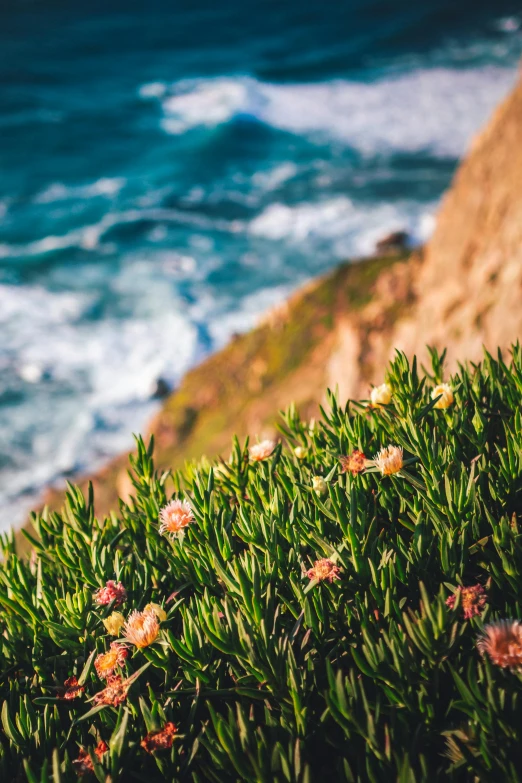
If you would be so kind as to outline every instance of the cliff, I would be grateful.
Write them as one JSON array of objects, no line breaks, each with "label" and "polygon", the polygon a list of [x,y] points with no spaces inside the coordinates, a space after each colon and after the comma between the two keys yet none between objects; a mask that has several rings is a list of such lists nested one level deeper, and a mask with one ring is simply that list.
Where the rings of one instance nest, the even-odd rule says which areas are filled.
[{"label": "cliff", "polygon": [[[369,384],[381,382],[384,368],[396,347],[411,355],[426,356],[426,346],[447,347],[450,371],[459,355],[478,360],[484,344],[487,348],[505,347],[522,335],[522,83],[518,84],[474,143],[443,202],[433,238],[422,252],[407,258],[378,258],[341,266],[330,275],[307,286],[250,333],[235,339],[230,345],[187,374],[179,389],[169,398],[149,428],[156,436],[158,464],[173,468],[203,454],[212,458],[228,448],[231,435],[271,435],[278,410],[294,401],[304,416],[314,416],[324,387],[339,388],[340,398],[368,396]],[[131,485],[126,477],[126,457],[119,458],[94,478],[99,514],[114,505],[117,493],[125,497]],[[54,493],[47,498],[53,506],[59,503],[60,494]]]}]

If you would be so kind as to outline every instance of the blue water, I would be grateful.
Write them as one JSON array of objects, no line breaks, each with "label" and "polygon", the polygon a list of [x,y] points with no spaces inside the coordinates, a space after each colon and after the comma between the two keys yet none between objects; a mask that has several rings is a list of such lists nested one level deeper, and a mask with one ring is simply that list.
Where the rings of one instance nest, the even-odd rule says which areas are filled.
[{"label": "blue water", "polygon": [[513,2],[429,1],[419,4],[398,0],[202,2],[31,2],[25,1],[0,7],[0,525],[19,521],[44,485],[78,470],[90,469],[131,444],[130,432],[142,429],[156,404],[150,397],[158,376],[175,385],[184,371],[305,281],[345,258],[371,253],[376,241],[392,229],[407,229],[415,242],[429,237],[437,204],[473,134],[513,84],[522,47],[521,16]]}]

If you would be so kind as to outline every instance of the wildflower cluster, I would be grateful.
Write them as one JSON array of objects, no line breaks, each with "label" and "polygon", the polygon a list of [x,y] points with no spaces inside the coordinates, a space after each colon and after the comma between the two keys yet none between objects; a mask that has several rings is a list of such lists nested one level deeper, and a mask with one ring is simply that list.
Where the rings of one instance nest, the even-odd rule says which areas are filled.
[{"label": "wildflower cluster", "polygon": [[516,345],[509,363],[489,356],[443,383],[443,357],[432,351],[432,366],[423,377],[400,353],[367,402],[342,404],[330,393],[321,421],[303,422],[292,405],[281,419],[278,439],[239,444],[213,467],[207,460],[174,474],[154,469],[152,445],[139,440],[131,460],[133,493],[110,518],[97,519],[93,494],[70,487],[64,512],[34,516],[30,556],[19,555],[13,534],[3,536],[0,578],[0,780],[36,783],[107,780],[303,783],[315,781],[517,781],[522,764],[522,555],[519,520],[522,509],[522,350]]}]

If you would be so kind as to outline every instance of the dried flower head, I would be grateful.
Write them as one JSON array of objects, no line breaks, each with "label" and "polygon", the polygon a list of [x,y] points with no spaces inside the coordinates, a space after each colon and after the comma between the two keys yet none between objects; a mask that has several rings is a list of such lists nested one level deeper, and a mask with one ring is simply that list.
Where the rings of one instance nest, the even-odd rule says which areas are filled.
[{"label": "dried flower head", "polygon": [[307,571],[307,576],[312,580],[324,581],[328,580],[331,584],[334,580],[339,578],[340,569],[329,559],[320,559],[315,561],[313,567]]},{"label": "dried flower head", "polygon": [[128,655],[128,651],[125,646],[117,642],[112,642],[109,651],[97,656],[94,663],[97,674],[102,679],[106,679],[112,675],[117,667],[121,667],[124,663]]},{"label": "dried flower head", "polygon": [[60,688],[59,692],[56,696],[60,699],[68,700],[72,700],[79,697],[85,690],[84,686],[79,685],[78,681],[75,675],[65,680],[63,688]]},{"label": "dried flower head", "polygon": [[177,732],[177,728],[173,723],[169,722],[164,725],[163,729],[155,731],[149,732],[141,742],[141,745],[149,755],[154,752],[171,748],[173,743],[174,737]]},{"label": "dried flower head", "polygon": [[163,608],[159,604],[153,603],[148,603],[144,608],[143,612],[149,612],[156,616],[156,617],[160,622],[164,622],[167,618],[167,614]]},{"label": "dried flower head", "polygon": [[103,588],[99,588],[94,594],[94,601],[100,606],[110,605],[112,602],[115,607],[121,605],[127,598],[127,592],[121,582],[116,582],[110,579]]},{"label": "dried flower head", "polygon": [[158,637],[160,629],[158,620],[154,612],[146,611],[141,612],[136,610],[131,613],[124,626],[125,640],[133,644],[140,649],[144,648],[155,642]]},{"label": "dried flower head", "polygon": [[[78,758],[72,762],[78,777],[84,777],[94,772],[94,767],[93,762],[89,753],[86,749],[80,747]],[[94,750],[95,754],[99,760],[109,749],[108,745],[103,741],[100,741]]]},{"label": "dried flower head", "polygon": [[105,688],[94,696],[92,700],[94,706],[105,705],[117,706],[124,702],[126,698],[130,684],[128,680],[123,680],[120,675],[113,675],[107,678],[107,684]]},{"label": "dried flower head", "polygon": [[274,450],[276,445],[274,441],[268,439],[256,444],[252,445],[249,450],[250,458],[254,461],[261,461],[266,459],[271,456]]},{"label": "dried flower head", "polygon": [[342,472],[350,472],[355,475],[363,471],[366,467],[366,458],[363,452],[359,450],[355,450],[349,455],[340,457]]},{"label": "dried flower head", "polygon": [[522,669],[522,623],[517,620],[501,620],[485,626],[482,633],[477,642],[477,646],[481,655],[487,654],[493,664],[503,668],[508,667],[512,670]]},{"label": "dried flower head", "polygon": [[314,492],[319,496],[325,495],[328,490],[328,485],[324,478],[320,476],[314,476],[312,479],[312,487]]},{"label": "dried flower head", "polygon": [[300,460],[304,460],[307,455],[307,449],[301,446],[299,446],[294,449],[294,453],[297,459]]},{"label": "dried flower head", "polygon": [[370,397],[372,406],[377,408],[390,403],[392,398],[392,391],[390,387],[387,383],[383,383],[382,385],[372,388]]},{"label": "dried flower head", "polygon": [[375,463],[383,475],[390,475],[400,471],[403,466],[403,448],[391,445],[382,449],[381,449],[375,458]]},{"label": "dried flower head", "polygon": [[103,623],[108,633],[113,636],[118,636],[125,622],[125,619],[122,613],[117,611],[113,611],[108,617],[103,620]]},{"label": "dried flower head", "polygon": [[192,509],[188,501],[175,499],[160,510],[160,523],[159,534],[175,537],[180,536],[185,530],[195,519]]},{"label": "dried flower head", "polygon": [[447,598],[446,603],[452,610],[454,608],[458,594],[460,593],[461,602],[461,607],[463,611],[463,615],[465,619],[470,619],[474,616],[480,615],[482,610],[487,602],[487,595],[482,585],[478,584],[470,587],[458,587],[456,593]]},{"label": "dried flower head", "polygon": [[441,398],[435,403],[434,408],[441,409],[445,409],[452,405],[454,401],[454,396],[452,388],[449,384],[443,383],[436,386],[431,393],[431,399]]}]

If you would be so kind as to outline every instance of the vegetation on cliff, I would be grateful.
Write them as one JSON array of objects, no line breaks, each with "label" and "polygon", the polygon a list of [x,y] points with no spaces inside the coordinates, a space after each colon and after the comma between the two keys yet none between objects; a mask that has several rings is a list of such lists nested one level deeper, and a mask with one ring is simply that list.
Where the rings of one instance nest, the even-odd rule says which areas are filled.
[{"label": "vegetation on cliff", "polygon": [[[327,275],[311,282],[269,315],[254,329],[233,339],[224,349],[212,355],[185,375],[179,387],[163,404],[151,424],[150,431],[155,436],[155,459],[159,468],[179,468],[203,455],[213,458],[228,451],[233,435],[243,438],[259,431],[271,436],[275,433],[278,410],[285,408],[292,399],[304,415],[311,417],[317,414],[330,379],[327,367],[336,339],[336,332],[342,319],[350,318],[368,336],[373,328],[386,333],[399,313],[408,309],[408,294],[394,292],[386,299],[376,288],[386,275],[412,271],[415,261],[394,254],[344,263]],[[127,455],[122,455],[91,477],[95,489],[97,513],[104,514],[117,506],[118,495],[125,497],[130,488],[127,478]],[[48,492],[45,501],[54,510],[63,504],[64,490]],[[375,308],[376,302],[381,302],[378,319],[366,317],[367,308]],[[78,481],[85,492],[88,481]],[[356,375],[357,367],[346,368]]]},{"label": "vegetation on cliff", "polygon": [[95,518],[92,498],[71,487],[64,512],[35,517],[31,558],[18,557],[13,536],[3,538],[4,567],[0,573],[1,687],[0,779],[72,782],[78,774],[102,781],[271,781],[299,783],[324,779],[354,781],[517,781],[522,762],[522,634],[520,525],[522,478],[522,350],[516,345],[509,364],[490,356],[444,380],[441,357],[432,352],[432,367],[424,376],[399,353],[370,406],[352,402],[342,407],[332,394],[319,422],[303,421],[292,406],[282,418],[280,443],[234,444],[229,460],[212,465],[206,460],[174,474],[153,469],[152,448],[140,441],[132,465],[133,497],[105,520]]}]

